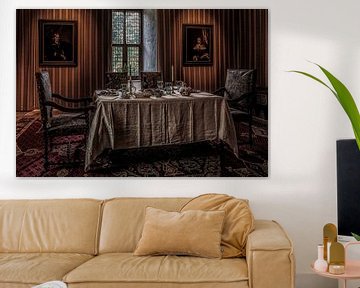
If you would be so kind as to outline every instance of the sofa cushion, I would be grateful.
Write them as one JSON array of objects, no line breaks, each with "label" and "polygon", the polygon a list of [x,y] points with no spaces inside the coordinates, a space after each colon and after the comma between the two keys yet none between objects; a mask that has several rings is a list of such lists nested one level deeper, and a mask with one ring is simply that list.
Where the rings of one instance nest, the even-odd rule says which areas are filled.
[{"label": "sofa cushion", "polygon": [[53,280],[61,280],[63,276],[72,270],[93,257],[93,256],[85,254],[59,253],[0,253],[0,287],[3,283],[30,284],[38,284]]},{"label": "sofa cushion", "polygon": [[170,212],[150,207],[147,206],[144,226],[141,238],[133,254],[138,256],[151,255],[189,255],[212,258],[221,258],[221,248],[220,250],[221,235],[225,213],[224,211],[209,211],[193,210],[182,212]]},{"label": "sofa cushion", "polygon": [[179,211],[184,204],[189,201],[189,198],[118,198],[105,201],[103,211],[99,249],[99,253],[133,252],[141,236],[143,226],[144,222],[145,210],[148,206],[169,211]]},{"label": "sofa cushion", "polygon": [[246,200],[237,199],[231,196],[223,194],[203,194],[191,200],[182,207],[181,211],[196,210],[206,210],[213,211],[222,210],[226,212],[221,242],[223,253],[222,258],[241,257],[246,255],[246,243],[248,234],[254,229],[254,218],[252,213]]},{"label": "sofa cushion", "polygon": [[248,277],[247,265],[245,260],[240,258],[226,259],[210,259],[197,257],[181,256],[134,256],[130,253],[111,253],[98,256],[78,267],[64,277],[64,281],[71,284],[76,283],[97,283],[101,282],[116,283],[144,283],[145,288],[147,283],[186,283],[227,283],[247,281]]},{"label": "sofa cushion", "polygon": [[63,200],[0,200],[0,252],[26,252],[31,253],[46,252],[95,254],[97,250],[97,243],[102,201],[87,199],[65,199]]}]

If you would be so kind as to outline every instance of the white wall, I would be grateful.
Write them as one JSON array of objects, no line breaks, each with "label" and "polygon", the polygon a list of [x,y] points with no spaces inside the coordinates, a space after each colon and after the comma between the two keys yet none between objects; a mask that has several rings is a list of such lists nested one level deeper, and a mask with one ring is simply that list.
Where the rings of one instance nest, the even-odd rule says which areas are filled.
[{"label": "white wall", "polygon": [[225,1],[211,0],[202,5],[194,1],[173,1],[151,0],[126,1],[106,0],[101,1],[91,0],[86,1],[64,0],[56,2],[59,6],[49,6],[50,1],[31,1],[31,7],[48,8],[118,8],[122,7],[153,8],[197,8],[201,7],[224,8],[268,8],[270,17],[269,23],[270,87],[270,174],[268,178],[247,179],[243,178],[183,179],[179,178],[145,179],[15,179],[15,168],[15,8],[29,8],[28,0],[6,0],[1,9],[0,16],[1,49],[0,60],[1,69],[0,88],[0,198],[51,198],[84,197],[104,198],[118,196],[194,196],[201,193],[214,192],[225,193],[250,199],[256,218],[276,219],[286,228],[294,242],[297,261],[297,280],[299,288],[324,287],[334,287],[334,281],[328,285],[322,284],[322,278],[312,275],[309,265],[316,256],[316,246],[321,240],[322,226],[328,222],[336,222],[336,182],[335,139],[353,137],[348,120],[332,95],[324,88],[301,76],[285,72],[290,69],[301,69],[320,74],[307,60],[315,61],[322,64],[344,81],[359,103],[360,87],[359,75],[360,53],[359,18],[360,4],[358,0],[337,1],[317,0],[304,0],[300,1],[278,0],[269,1],[261,0]]}]

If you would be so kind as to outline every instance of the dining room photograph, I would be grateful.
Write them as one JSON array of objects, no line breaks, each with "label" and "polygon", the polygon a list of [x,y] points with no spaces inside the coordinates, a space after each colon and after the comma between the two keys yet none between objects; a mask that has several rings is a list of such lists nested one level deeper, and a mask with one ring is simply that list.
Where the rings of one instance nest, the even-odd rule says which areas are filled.
[{"label": "dining room photograph", "polygon": [[16,9],[16,177],[268,177],[268,145],[268,9],[123,9],[117,9]]}]

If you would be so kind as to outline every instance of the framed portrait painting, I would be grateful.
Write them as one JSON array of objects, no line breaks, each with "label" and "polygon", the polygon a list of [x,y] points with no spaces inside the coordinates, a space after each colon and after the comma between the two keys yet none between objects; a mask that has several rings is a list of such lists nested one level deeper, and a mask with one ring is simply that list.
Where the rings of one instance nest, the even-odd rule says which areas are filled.
[{"label": "framed portrait painting", "polygon": [[75,21],[39,20],[39,62],[40,66],[77,66],[77,22]]},{"label": "framed portrait painting", "polygon": [[183,24],[183,66],[198,66],[213,65],[213,29],[212,25],[201,25]]}]

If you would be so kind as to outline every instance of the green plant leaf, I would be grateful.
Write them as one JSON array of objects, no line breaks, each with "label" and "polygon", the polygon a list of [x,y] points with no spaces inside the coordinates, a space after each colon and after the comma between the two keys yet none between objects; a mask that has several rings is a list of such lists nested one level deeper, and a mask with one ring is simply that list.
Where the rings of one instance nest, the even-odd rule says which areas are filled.
[{"label": "green plant leaf", "polygon": [[291,70],[287,72],[292,72],[304,75],[316,81],[317,81],[326,87],[334,94],[337,99],[338,97],[338,96],[334,90],[321,80],[318,78],[308,73],[301,71],[295,70]]},{"label": "green plant leaf", "polygon": [[337,93],[339,101],[343,108],[347,114],[351,122],[359,149],[360,151],[360,115],[358,109],[354,100],[351,94],[344,84],[340,81],[328,71],[324,68],[317,64],[314,64],[319,67],[329,80],[332,85]]},{"label": "green plant leaf", "polygon": [[356,234],[352,232],[351,231],[352,236],[358,241],[360,241],[360,235]]},{"label": "green plant leaf", "polygon": [[330,82],[333,87],[333,89],[328,85],[324,82],[318,78],[308,73],[300,71],[294,70],[288,72],[293,72],[304,75],[320,83],[326,87],[332,92],[339,102],[343,108],[349,119],[351,123],[359,150],[360,150],[360,115],[358,109],[354,100],[351,94],[344,84],[333,75],[327,70],[321,66],[315,63],[312,63],[318,66],[325,75]]}]

